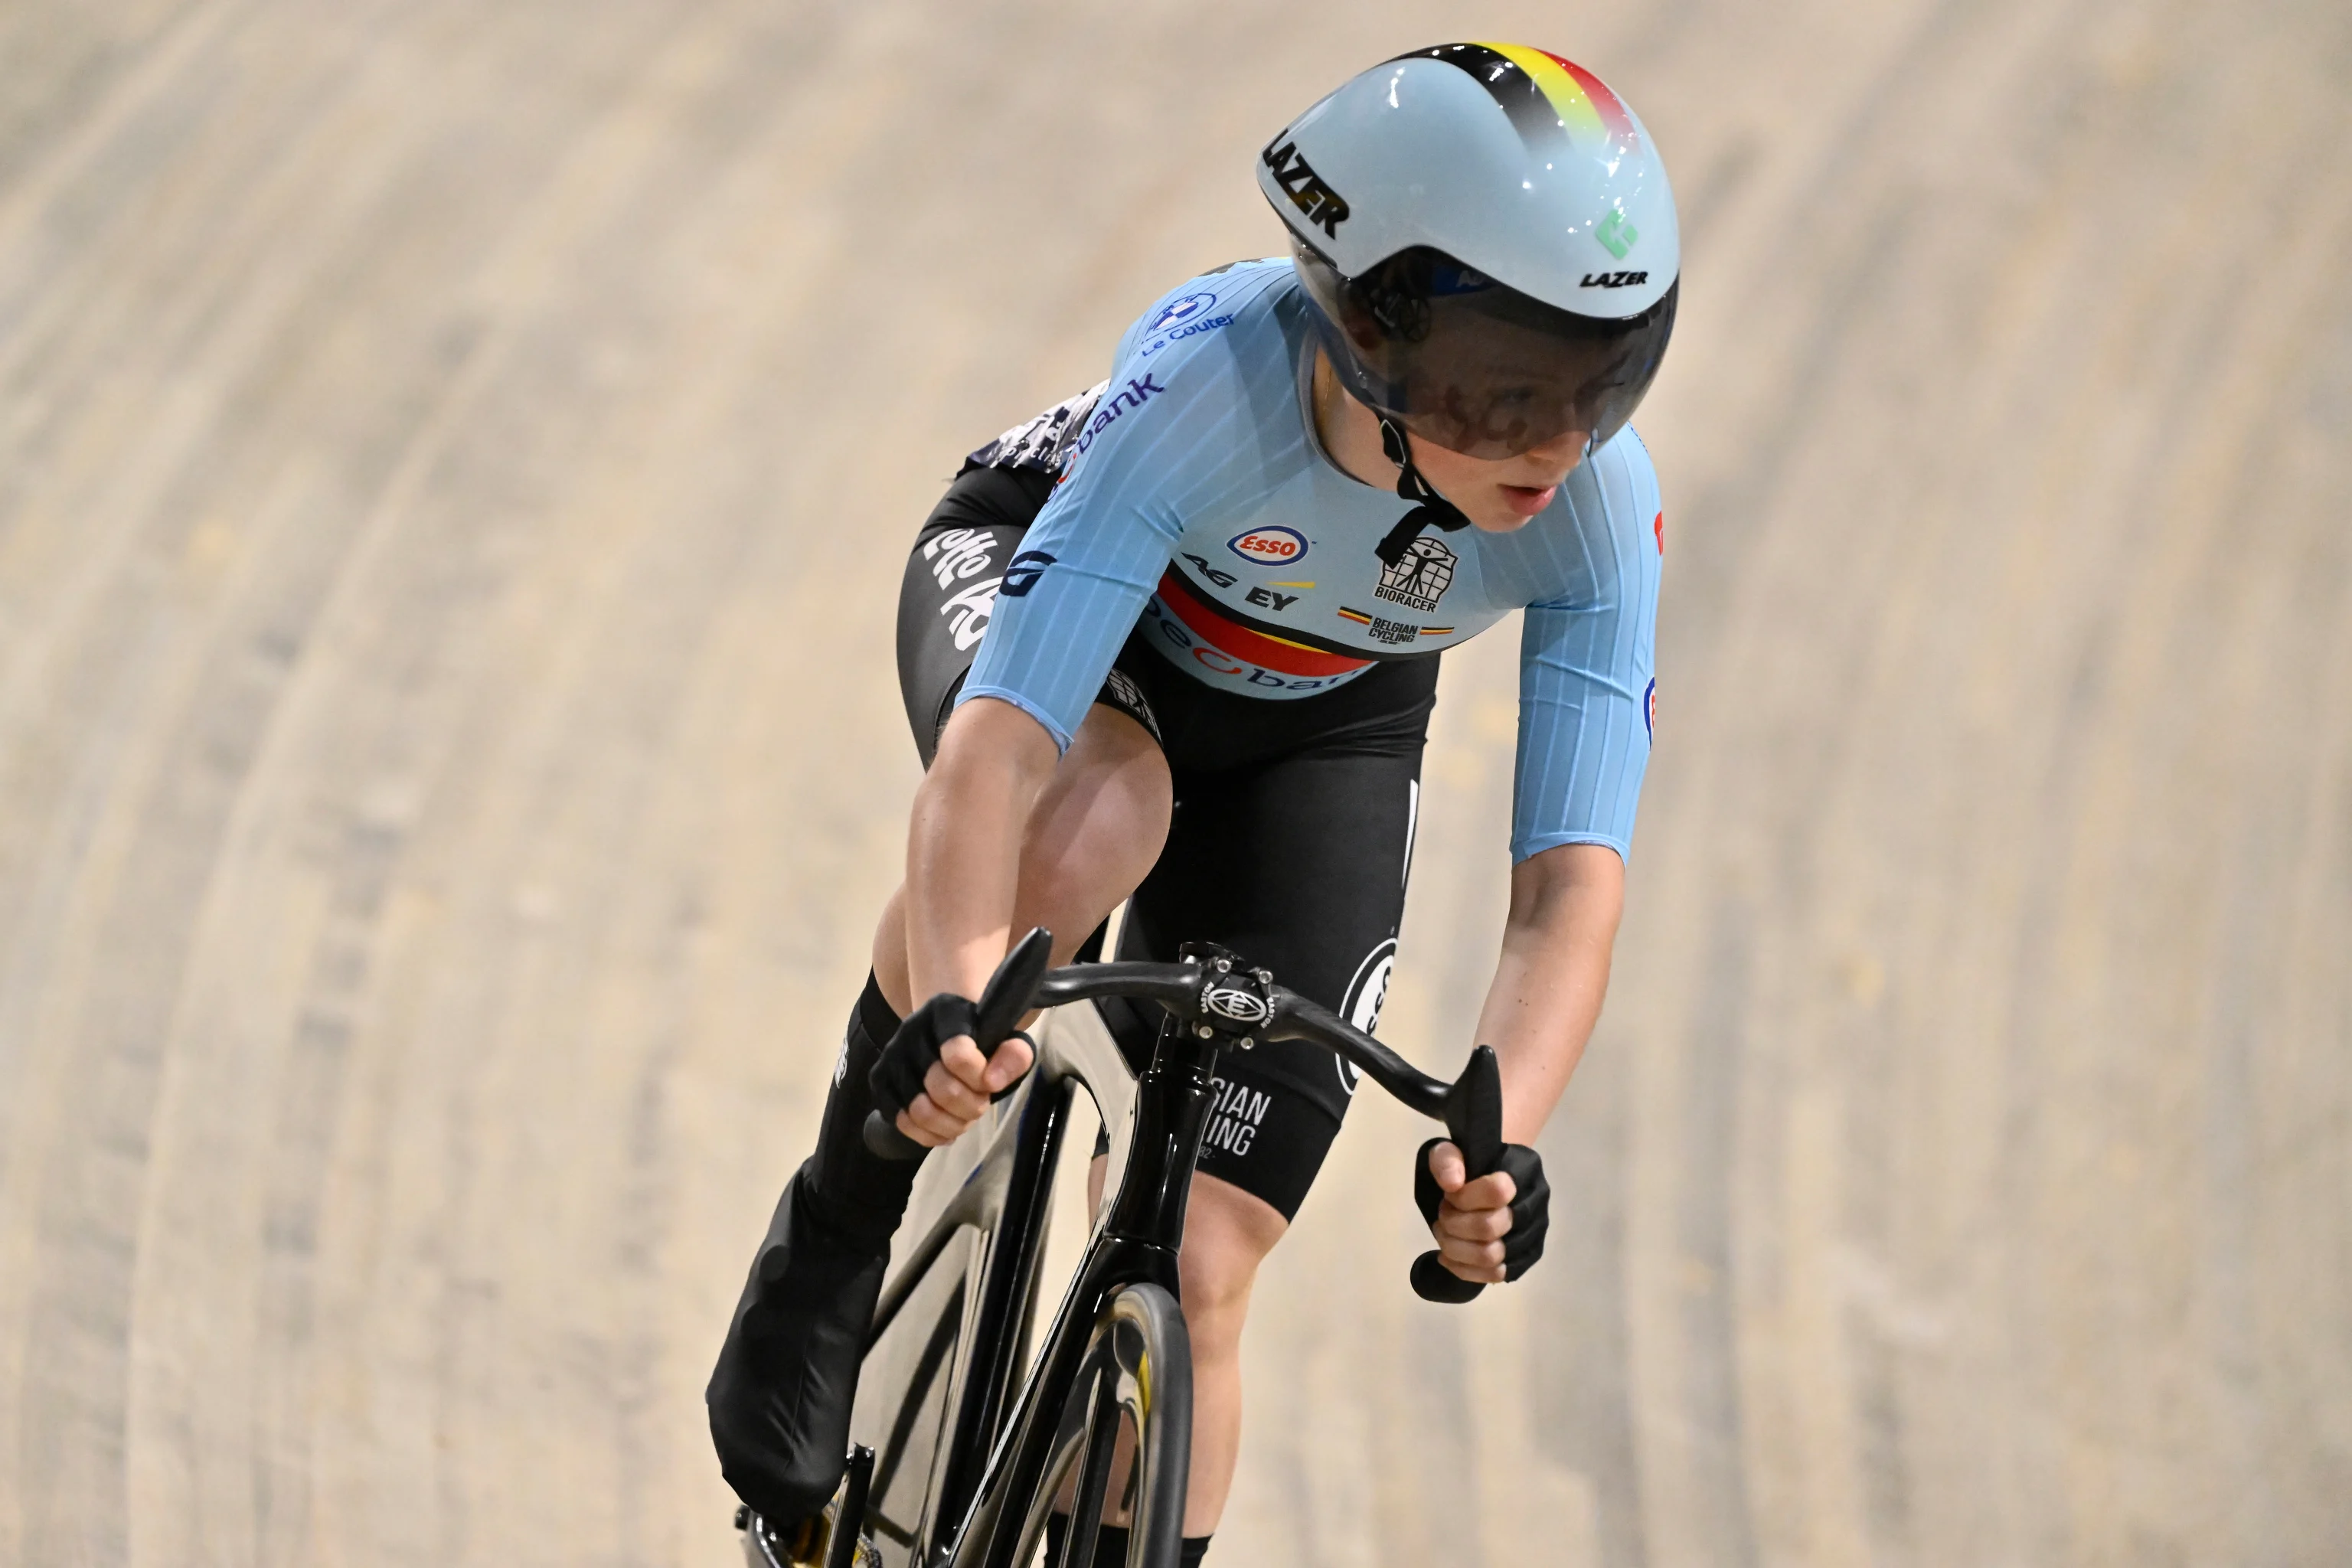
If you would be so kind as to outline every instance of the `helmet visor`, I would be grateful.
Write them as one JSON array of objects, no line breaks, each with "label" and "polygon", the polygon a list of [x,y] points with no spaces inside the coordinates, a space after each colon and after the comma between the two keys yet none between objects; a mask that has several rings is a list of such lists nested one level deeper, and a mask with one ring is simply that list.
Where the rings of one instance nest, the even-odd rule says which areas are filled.
[{"label": "helmet visor", "polygon": [[1475,458],[1493,459],[1514,456],[1575,432],[1591,450],[1622,430],[1654,379],[1673,328],[1679,280],[1644,313],[1622,320],[1579,316],[1532,299],[1425,247],[1402,251],[1354,279],[1345,278],[1319,253],[1293,237],[1297,270],[1318,310],[1318,331],[1343,379],[1359,399],[1433,444]]}]

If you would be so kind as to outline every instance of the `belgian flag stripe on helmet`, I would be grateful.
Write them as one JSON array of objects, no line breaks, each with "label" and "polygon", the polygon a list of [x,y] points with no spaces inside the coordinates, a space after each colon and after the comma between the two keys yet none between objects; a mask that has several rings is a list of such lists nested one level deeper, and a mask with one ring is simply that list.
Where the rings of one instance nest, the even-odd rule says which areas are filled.
[{"label": "belgian flag stripe on helmet", "polygon": [[1639,139],[1632,119],[1616,95],[1592,73],[1559,56],[1528,47],[1503,43],[1473,42],[1439,46],[1398,57],[1398,60],[1425,58],[1455,66],[1480,82],[1506,112],[1526,143],[1533,149],[1565,132],[1571,145],[1580,151],[1598,151],[1606,146],[1630,147]]}]

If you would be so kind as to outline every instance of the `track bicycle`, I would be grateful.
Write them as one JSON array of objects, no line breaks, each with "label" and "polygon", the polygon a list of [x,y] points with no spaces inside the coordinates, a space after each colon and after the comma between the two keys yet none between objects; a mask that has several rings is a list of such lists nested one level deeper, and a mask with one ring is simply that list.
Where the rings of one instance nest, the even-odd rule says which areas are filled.
[{"label": "track bicycle", "polygon": [[[1139,1078],[1088,1009],[1075,1009],[1089,1026],[1045,1030],[1032,1068],[963,1139],[933,1153],[919,1178],[903,1236],[910,1236],[878,1301],[861,1368],[848,1470],[831,1504],[788,1540],[745,1510],[737,1513],[749,1568],[1028,1568],[1053,1511],[1069,1514],[1061,1568],[1093,1568],[1099,1525],[1127,1516],[1129,1568],[1177,1568],[1192,1420],[1191,1362],[1179,1299],[1178,1255],[1221,1054],[1267,1039],[1302,1040],[1329,1048],[1411,1109],[1443,1121],[1474,1177],[1496,1168],[1502,1150],[1500,1079],[1493,1049],[1480,1045],[1454,1083],[1427,1077],[1383,1044],[1221,946],[1186,943],[1177,963],[1081,963],[1047,973],[1050,937],[1041,928],[1014,946],[979,1000],[975,1040],[988,1053],[1030,1012],[1114,996],[1155,1002],[1165,1013],[1148,1067]],[[1033,1361],[1024,1365],[1037,1305],[1054,1174],[1078,1089],[1091,1095],[1110,1139],[1110,1168],[1123,1173],[1100,1204],[1082,1260]],[[1466,1302],[1482,1289],[1446,1271],[1433,1250],[1415,1260],[1411,1283],[1425,1300]],[[919,1149],[876,1112],[865,1135],[877,1152],[913,1158]]]}]

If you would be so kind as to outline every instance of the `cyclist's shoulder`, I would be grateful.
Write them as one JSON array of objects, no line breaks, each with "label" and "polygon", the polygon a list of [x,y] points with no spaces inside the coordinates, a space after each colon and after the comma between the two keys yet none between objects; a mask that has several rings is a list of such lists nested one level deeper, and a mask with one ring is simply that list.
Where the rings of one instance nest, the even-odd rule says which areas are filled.
[{"label": "cyclist's shoulder", "polygon": [[1265,456],[1265,442],[1243,437],[1276,410],[1294,407],[1296,312],[1284,307],[1295,276],[1286,261],[1237,263],[1192,278],[1159,296],[1122,336],[1108,384],[1061,448],[1062,477],[1075,479],[1086,468],[1088,455],[1104,443],[1124,454],[1116,466],[1125,475],[1150,474],[1163,481],[1181,470],[1189,484],[1208,483]]},{"label": "cyclist's shoulder", "polygon": [[1662,513],[1655,472],[1646,447],[1629,426],[1570,472],[1553,504],[1527,528],[1511,534],[1482,537],[1498,588],[1531,606],[1588,609],[1600,601],[1655,592],[1656,557],[1663,540]]},{"label": "cyclist's shoulder", "polygon": [[1630,424],[1578,466],[1562,486],[1559,500],[1546,519],[1554,531],[1590,535],[1637,527],[1646,531],[1660,503],[1659,480],[1650,451]]},{"label": "cyclist's shoulder", "polygon": [[1242,318],[1264,314],[1295,284],[1296,271],[1284,257],[1237,259],[1187,278],[1163,291],[1137,317],[1126,333],[1129,345],[1138,349],[1155,337],[1174,341],[1218,331]]},{"label": "cyclist's shoulder", "polygon": [[1286,258],[1270,258],[1237,261],[1187,279],[1157,297],[1123,333],[1117,354],[1118,366],[1131,374],[1139,369],[1156,375],[1200,362],[1241,374],[1271,366],[1287,358],[1281,352],[1295,308],[1288,304],[1296,290],[1295,273]]}]

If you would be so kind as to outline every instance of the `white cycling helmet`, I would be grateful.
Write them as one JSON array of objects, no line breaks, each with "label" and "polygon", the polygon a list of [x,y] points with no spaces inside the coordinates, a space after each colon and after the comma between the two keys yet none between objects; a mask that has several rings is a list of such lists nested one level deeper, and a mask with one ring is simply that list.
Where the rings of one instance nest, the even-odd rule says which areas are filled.
[{"label": "white cycling helmet", "polygon": [[1483,458],[1513,455],[1575,431],[1595,448],[1622,427],[1653,380],[1672,331],[1678,289],[1679,245],[1675,205],[1663,164],[1638,119],[1597,77],[1559,56],[1507,43],[1454,43],[1413,52],[1360,74],[1309,109],[1265,147],[1258,182],[1288,229],[1321,341],[1350,393],[1379,413],[1435,445]]}]

